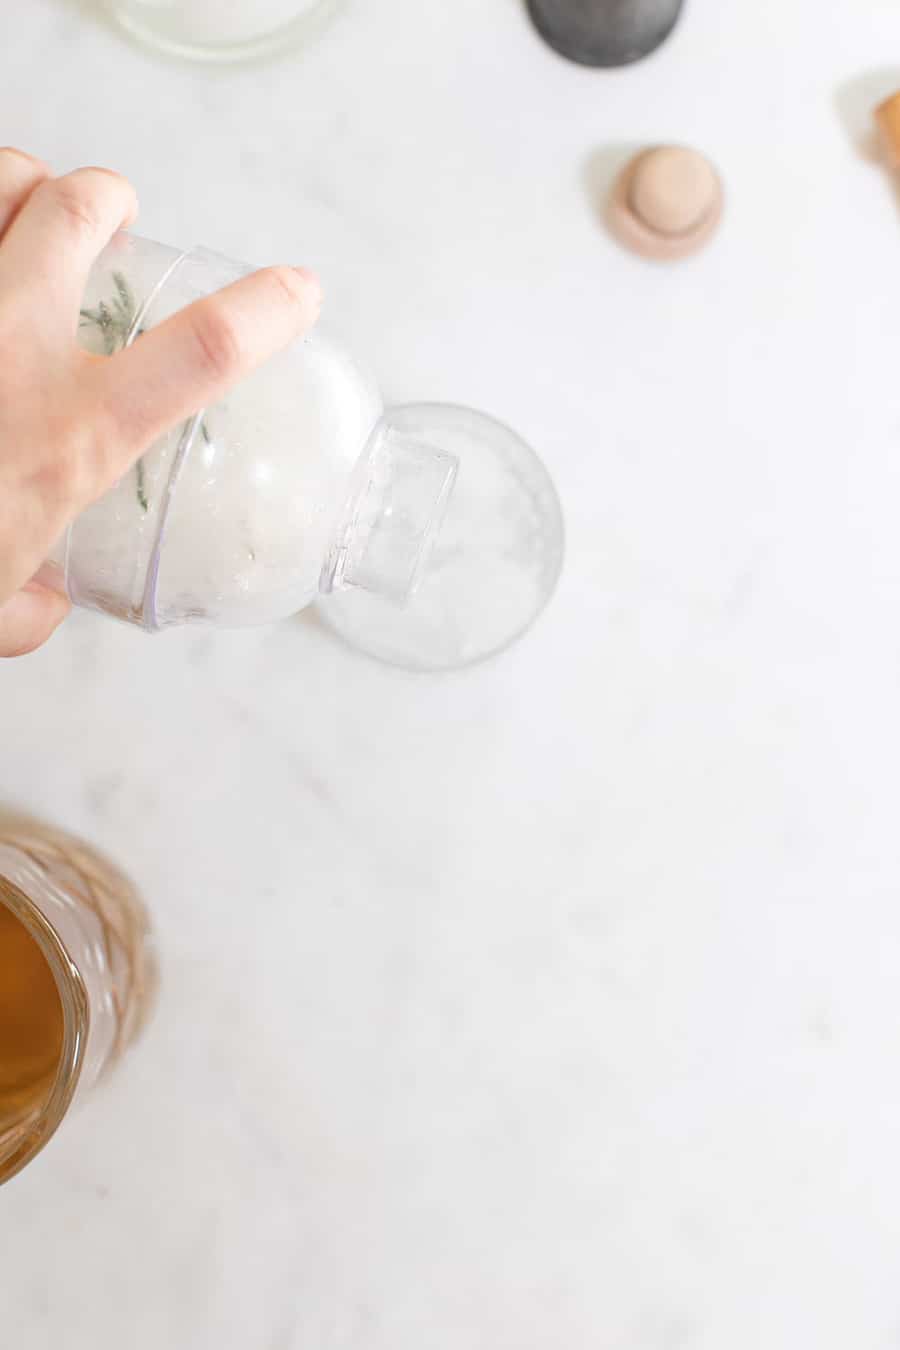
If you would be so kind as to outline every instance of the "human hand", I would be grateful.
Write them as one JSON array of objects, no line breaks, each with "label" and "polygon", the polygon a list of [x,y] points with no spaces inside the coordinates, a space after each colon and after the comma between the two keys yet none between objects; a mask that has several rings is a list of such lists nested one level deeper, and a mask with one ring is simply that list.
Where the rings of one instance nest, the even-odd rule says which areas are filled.
[{"label": "human hand", "polygon": [[138,211],[134,190],[122,176],[101,168],[84,168],[54,179],[45,164],[18,150],[0,148],[0,657],[22,655],[42,645],[70,610],[55,570],[41,564],[74,517],[113,486],[158,436],[210,403],[316,322],[322,296],[317,279],[303,269],[279,267],[263,269],[192,305],[145,333],[140,342],[107,358],[86,353],[76,343],[80,306],[91,266],[116,231],[132,224]]}]

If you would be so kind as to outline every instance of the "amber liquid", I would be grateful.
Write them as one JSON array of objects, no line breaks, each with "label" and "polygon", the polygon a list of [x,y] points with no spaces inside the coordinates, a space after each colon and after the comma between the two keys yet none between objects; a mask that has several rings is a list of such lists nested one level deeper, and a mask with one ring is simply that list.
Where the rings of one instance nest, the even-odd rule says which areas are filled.
[{"label": "amber liquid", "polygon": [[38,944],[18,918],[0,901],[0,1132],[39,1112],[47,1099],[58,1072],[63,1050],[63,1015],[60,997],[51,969]]}]

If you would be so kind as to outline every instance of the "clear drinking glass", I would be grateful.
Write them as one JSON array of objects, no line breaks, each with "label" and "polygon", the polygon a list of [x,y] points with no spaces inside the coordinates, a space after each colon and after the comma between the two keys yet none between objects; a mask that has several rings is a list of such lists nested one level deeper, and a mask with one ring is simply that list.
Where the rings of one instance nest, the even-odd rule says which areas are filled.
[{"label": "clear drinking glass", "polygon": [[127,33],[141,42],[173,56],[206,61],[239,61],[262,57],[312,36],[338,5],[339,0],[103,0],[112,19]]},{"label": "clear drinking glass", "polygon": [[157,981],[157,967],[144,906],[130,880],[100,853],[66,833],[27,818],[0,812],[0,1184],[21,1170],[49,1140],[75,1101],[88,1094],[134,1041],[152,1009]]},{"label": "clear drinking glass", "polygon": [[[53,553],[73,601],[152,631],[187,622],[238,627],[283,619],[313,604],[348,641],[387,661],[425,671],[463,666],[498,651],[529,627],[554,590],[562,562],[563,528],[558,498],[542,463],[515,432],[481,413],[449,405],[421,404],[385,409],[376,384],[342,346],[318,328],[251,375],[227,396],[159,439],[113,489],[76,520]],[[186,305],[245,274],[249,268],[200,249],[183,251],[122,233],[104,251],[93,270],[82,308],[80,339],[94,353],[112,355]]]}]

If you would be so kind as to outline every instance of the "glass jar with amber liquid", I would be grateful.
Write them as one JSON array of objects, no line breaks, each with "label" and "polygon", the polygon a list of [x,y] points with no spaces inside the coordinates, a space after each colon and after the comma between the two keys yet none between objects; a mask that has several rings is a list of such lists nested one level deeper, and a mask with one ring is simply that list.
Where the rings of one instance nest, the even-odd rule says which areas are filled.
[{"label": "glass jar with amber liquid", "polygon": [[72,1106],[107,1074],[140,1032],[152,1007],[157,981],[156,959],[144,906],[133,884],[115,865],[88,845],[62,831],[10,812],[0,812],[0,1182],[7,1181],[32,1160],[54,1133]]}]

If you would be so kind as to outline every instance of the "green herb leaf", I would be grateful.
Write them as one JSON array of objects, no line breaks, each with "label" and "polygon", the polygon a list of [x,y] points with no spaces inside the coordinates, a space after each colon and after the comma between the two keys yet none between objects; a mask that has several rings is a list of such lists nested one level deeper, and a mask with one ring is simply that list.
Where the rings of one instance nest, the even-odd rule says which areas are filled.
[{"label": "green herb leaf", "polygon": [[[115,293],[108,302],[101,300],[95,309],[84,308],[80,310],[80,327],[93,326],[99,331],[105,355],[111,356],[124,347],[131,337],[139,307],[123,273],[116,271],[111,274]],[[143,460],[139,459],[135,465],[137,501],[145,514],[149,509]],[[140,335],[140,329],[135,337]]]}]

